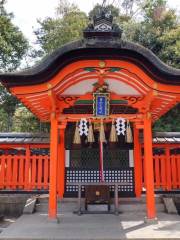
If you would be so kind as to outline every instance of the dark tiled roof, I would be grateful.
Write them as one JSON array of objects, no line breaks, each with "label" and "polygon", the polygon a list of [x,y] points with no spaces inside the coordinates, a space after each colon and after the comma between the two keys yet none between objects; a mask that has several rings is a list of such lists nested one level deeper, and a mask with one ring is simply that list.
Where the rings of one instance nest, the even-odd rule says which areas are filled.
[{"label": "dark tiled roof", "polygon": [[41,133],[35,133],[37,134],[31,133],[0,133],[0,144],[37,144],[41,143],[44,144],[48,144],[49,142],[49,134]]},{"label": "dark tiled roof", "polygon": [[153,135],[153,142],[156,143],[180,143],[180,132],[155,132]]},{"label": "dark tiled roof", "polygon": [[154,54],[149,50],[138,44],[125,41],[118,39],[102,39],[95,38],[91,39],[84,39],[70,43],[60,48],[45,58],[37,65],[25,71],[13,73],[0,73],[0,81],[7,87],[18,86],[33,85],[46,82],[48,81],[58,73],[58,71],[67,65],[75,61],[86,59],[110,59],[127,60],[134,63],[140,67],[156,81],[159,82],[172,85],[180,85],[180,70],[170,67],[165,64]]},{"label": "dark tiled roof", "polygon": [[[35,133],[37,134],[31,133],[0,133],[0,144],[38,144],[40,143],[45,144],[49,144],[49,134],[41,133]],[[156,143],[173,143],[171,144],[179,143],[180,145],[180,132],[156,132],[154,133],[153,134],[153,142]],[[140,141],[143,142],[143,138],[141,133],[140,137]]]}]

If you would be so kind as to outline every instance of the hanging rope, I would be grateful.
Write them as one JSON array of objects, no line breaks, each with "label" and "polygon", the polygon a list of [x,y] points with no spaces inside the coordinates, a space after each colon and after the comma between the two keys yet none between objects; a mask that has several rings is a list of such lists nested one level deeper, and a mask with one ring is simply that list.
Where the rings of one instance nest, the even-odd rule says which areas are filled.
[{"label": "hanging rope", "polygon": [[103,119],[101,119],[100,132],[100,142],[106,142],[105,134],[104,129]]},{"label": "hanging rope", "polygon": [[118,142],[118,139],[115,126],[114,121],[114,120],[113,118],[111,129],[109,141],[112,142]]},{"label": "hanging rope", "polygon": [[78,122],[77,121],[76,125],[74,137],[73,142],[75,144],[81,144],[81,140],[79,130]]},{"label": "hanging rope", "polygon": [[128,143],[132,143],[133,141],[133,137],[131,128],[129,120],[127,120],[126,134],[126,142]]},{"label": "hanging rope", "polygon": [[95,142],[93,130],[92,124],[90,120],[89,121],[89,128],[88,135],[87,139],[89,143],[91,143]]}]

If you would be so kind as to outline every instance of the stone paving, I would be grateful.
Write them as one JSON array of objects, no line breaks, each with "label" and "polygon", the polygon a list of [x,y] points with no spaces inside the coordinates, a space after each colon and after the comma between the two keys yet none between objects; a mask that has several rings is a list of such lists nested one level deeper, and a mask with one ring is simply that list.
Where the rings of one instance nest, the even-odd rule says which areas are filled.
[{"label": "stone paving", "polygon": [[107,214],[89,214],[78,216],[70,212],[66,211],[63,213],[58,215],[59,223],[49,220],[46,213],[37,213],[30,215],[22,215],[15,223],[11,224],[8,228],[4,229],[0,235],[0,239],[7,240],[13,239],[16,240],[34,239],[39,240],[48,240],[52,239],[57,240],[82,240],[80,239],[89,240],[102,240],[133,239],[180,239],[180,215],[175,215],[163,213],[158,213],[158,222],[155,224],[148,224],[144,223],[144,213],[140,212],[129,212],[123,213],[118,216]]}]

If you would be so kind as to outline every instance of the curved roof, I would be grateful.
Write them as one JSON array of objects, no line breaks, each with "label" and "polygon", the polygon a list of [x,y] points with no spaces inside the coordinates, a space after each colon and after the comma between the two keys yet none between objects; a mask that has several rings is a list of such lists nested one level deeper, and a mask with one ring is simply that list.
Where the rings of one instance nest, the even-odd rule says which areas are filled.
[{"label": "curved roof", "polygon": [[71,63],[79,60],[92,59],[108,59],[127,60],[134,63],[140,67],[148,74],[157,82],[163,83],[171,85],[180,85],[180,69],[176,69],[169,66],[165,64],[154,54],[149,50],[138,44],[133,43],[119,39],[104,39],[93,38],[89,39],[85,39],[69,43],[70,44],[65,45],[52,53],[45,58],[37,65],[25,71],[12,73],[0,73],[0,81],[8,88],[16,86],[24,86],[40,84],[48,81],[58,73],[62,68]]}]

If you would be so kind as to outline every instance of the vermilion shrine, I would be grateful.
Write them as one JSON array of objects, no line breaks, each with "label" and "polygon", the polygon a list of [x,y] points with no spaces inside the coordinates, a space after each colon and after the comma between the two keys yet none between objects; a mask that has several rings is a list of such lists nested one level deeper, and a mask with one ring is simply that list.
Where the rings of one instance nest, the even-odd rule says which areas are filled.
[{"label": "vermilion shrine", "polygon": [[[180,189],[180,156],[170,158],[170,144],[166,145],[164,162],[154,162],[152,139],[152,124],[173,107],[180,102],[180,70],[168,66],[163,63],[149,50],[137,44],[122,40],[121,36],[122,32],[112,21],[112,17],[103,13],[99,16],[95,17],[93,23],[84,30],[84,39],[67,44],[42,60],[41,64],[22,72],[0,74],[0,79],[3,85],[14,95],[33,113],[42,121],[51,122],[50,147],[50,174],[41,168],[41,173],[37,172],[37,165],[30,162],[31,156],[29,147],[26,153],[26,163],[22,163],[20,171],[23,175],[17,174],[16,180],[21,178],[21,184],[12,186],[10,182],[5,185],[5,179],[0,188],[21,188],[32,190],[28,182],[32,180],[41,182],[45,177],[49,183],[49,218],[56,218],[57,212],[57,197],[62,198],[67,195],[77,191],[76,186],[66,186],[66,182],[96,182],[100,181],[107,182],[129,182],[128,186],[119,186],[119,194],[140,197],[143,188],[146,193],[147,215],[148,219],[154,219],[156,215],[154,191],[157,186],[169,191],[173,180],[176,189]],[[9,163],[1,159],[1,175],[3,179],[11,174],[8,169]],[[37,174],[41,174],[39,178],[35,180]],[[38,189],[44,187],[40,183]],[[171,164],[174,171],[170,172]],[[8,173],[3,176],[5,169]],[[76,137],[73,135],[76,129]],[[144,141],[140,141],[143,136]],[[42,165],[42,159],[39,164]]]}]

